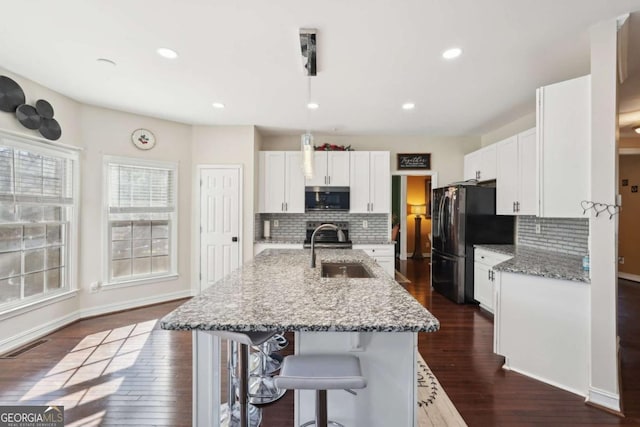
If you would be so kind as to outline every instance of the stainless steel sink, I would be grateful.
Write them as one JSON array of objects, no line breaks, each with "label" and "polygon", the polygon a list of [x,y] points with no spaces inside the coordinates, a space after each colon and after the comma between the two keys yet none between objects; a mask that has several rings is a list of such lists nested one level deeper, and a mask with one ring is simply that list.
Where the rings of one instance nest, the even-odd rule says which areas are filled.
[{"label": "stainless steel sink", "polygon": [[321,277],[326,278],[369,278],[373,277],[369,271],[362,263],[344,262],[329,262],[321,264]]}]

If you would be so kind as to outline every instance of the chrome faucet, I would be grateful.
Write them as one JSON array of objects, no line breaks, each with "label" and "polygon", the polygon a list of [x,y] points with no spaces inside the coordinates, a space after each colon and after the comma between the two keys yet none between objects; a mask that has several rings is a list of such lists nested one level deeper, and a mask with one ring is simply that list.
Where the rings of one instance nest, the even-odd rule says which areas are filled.
[{"label": "chrome faucet", "polygon": [[344,233],[340,228],[333,224],[327,224],[322,224],[315,229],[312,234],[311,239],[311,256],[310,267],[315,269],[316,265],[315,246],[315,236],[318,231],[324,229],[332,229],[337,231],[338,242],[346,242],[346,237]]}]

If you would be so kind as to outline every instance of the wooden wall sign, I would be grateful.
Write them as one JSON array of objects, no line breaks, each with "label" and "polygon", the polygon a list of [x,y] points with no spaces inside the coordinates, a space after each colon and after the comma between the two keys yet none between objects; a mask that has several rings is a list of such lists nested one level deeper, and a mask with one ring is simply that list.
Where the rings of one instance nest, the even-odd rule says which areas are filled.
[{"label": "wooden wall sign", "polygon": [[409,153],[403,154],[397,153],[397,170],[416,169],[424,169],[428,170],[431,169],[430,158],[430,153]]}]

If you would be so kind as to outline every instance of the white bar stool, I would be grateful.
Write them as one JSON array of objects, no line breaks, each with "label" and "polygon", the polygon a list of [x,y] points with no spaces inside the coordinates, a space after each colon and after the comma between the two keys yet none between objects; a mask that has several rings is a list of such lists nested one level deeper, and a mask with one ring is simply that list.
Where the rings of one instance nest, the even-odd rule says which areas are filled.
[{"label": "white bar stool", "polygon": [[[308,390],[316,390],[316,398],[315,407],[316,411],[315,422],[316,427],[328,427],[327,400],[327,390],[340,389],[348,390],[365,388],[367,383],[366,378],[362,377],[359,359],[352,355],[293,355],[285,357],[281,368],[280,375],[275,377],[275,383],[277,388]],[[314,423],[305,423],[309,425]]]},{"label": "white bar stool", "polygon": [[[221,331],[216,330],[211,332],[222,339],[226,339],[234,342],[238,344],[238,354],[237,367],[238,387],[239,427],[254,427],[260,425],[261,416],[252,419],[250,415],[250,406],[248,400],[249,388],[248,384],[249,378],[249,346],[257,346],[261,345],[275,335],[276,331],[268,332],[243,332]],[[235,421],[231,420],[231,424],[235,425]],[[231,401],[229,405],[231,409]]]}]

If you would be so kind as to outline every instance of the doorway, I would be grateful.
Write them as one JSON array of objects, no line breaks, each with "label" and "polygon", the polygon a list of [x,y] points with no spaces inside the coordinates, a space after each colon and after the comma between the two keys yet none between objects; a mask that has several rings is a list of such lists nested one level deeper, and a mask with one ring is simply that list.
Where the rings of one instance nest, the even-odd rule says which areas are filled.
[{"label": "doorway", "polygon": [[[437,187],[437,173],[432,171],[397,171],[392,173],[392,225],[398,224],[399,228],[397,248],[397,257],[401,260],[406,260],[410,257],[421,258],[429,258],[431,250],[431,190]],[[415,233],[419,222],[420,234]],[[415,249],[416,243],[420,246],[419,251]],[[420,221],[416,221],[416,217],[420,217]]]},{"label": "doorway", "polygon": [[640,238],[640,225],[637,220],[640,216],[640,193],[638,189],[640,185],[640,149],[630,151],[637,154],[626,154],[622,151],[619,160],[619,192],[623,207],[620,211],[619,216],[618,249],[618,277],[640,283],[640,249],[638,245]]},{"label": "doorway", "polygon": [[197,193],[197,206],[196,211],[199,215],[197,226],[197,240],[196,259],[200,261],[198,267],[199,291],[201,292],[232,271],[238,268],[241,262],[242,243],[241,229],[242,207],[241,203],[242,185],[242,167],[238,165],[209,165],[198,166]]}]

